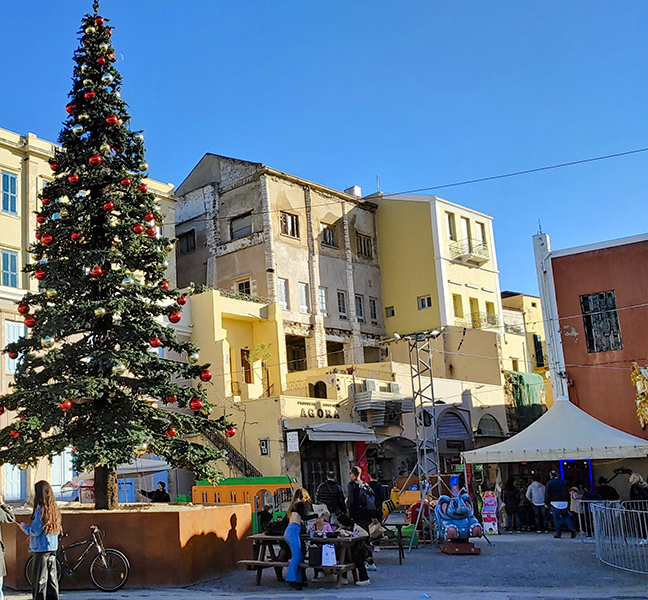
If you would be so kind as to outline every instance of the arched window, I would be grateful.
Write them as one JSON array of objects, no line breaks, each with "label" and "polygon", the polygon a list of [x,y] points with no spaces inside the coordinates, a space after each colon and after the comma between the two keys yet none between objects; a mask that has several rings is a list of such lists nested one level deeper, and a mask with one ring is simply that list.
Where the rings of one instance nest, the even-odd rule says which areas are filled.
[{"label": "arched window", "polygon": [[328,398],[327,397],[326,383],[323,381],[319,381],[313,385],[314,384],[309,384],[309,396],[315,398],[324,399]]},{"label": "arched window", "polygon": [[446,412],[440,419],[438,423],[438,435],[440,439],[458,440],[471,439],[465,423],[455,412]]},{"label": "arched window", "polygon": [[504,433],[497,419],[489,414],[485,414],[480,420],[478,424],[478,429],[477,431],[478,435],[488,436],[493,437],[504,437]]}]

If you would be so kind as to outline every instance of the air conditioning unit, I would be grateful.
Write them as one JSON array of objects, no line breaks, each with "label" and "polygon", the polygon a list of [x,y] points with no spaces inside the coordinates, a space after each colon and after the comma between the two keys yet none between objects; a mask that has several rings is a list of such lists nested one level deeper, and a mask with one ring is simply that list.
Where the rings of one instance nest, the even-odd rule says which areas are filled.
[{"label": "air conditioning unit", "polygon": [[380,390],[379,381],[375,379],[366,379],[365,381],[364,388],[365,386],[365,391],[372,392],[379,392]]},{"label": "air conditioning unit", "polygon": [[401,395],[402,395],[403,391],[403,388],[402,383],[398,382],[390,382],[389,384],[390,392],[394,394]]}]

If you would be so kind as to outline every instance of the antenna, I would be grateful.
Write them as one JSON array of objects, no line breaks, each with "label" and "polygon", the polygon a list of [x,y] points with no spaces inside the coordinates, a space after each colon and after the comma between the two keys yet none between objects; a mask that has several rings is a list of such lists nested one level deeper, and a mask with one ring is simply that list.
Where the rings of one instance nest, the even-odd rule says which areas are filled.
[{"label": "antenna", "polygon": [[376,186],[378,193],[380,190],[380,174],[377,174],[376,179]]},{"label": "antenna", "polygon": [[541,221],[542,220],[538,219],[538,233],[541,234],[542,234],[542,230]]}]

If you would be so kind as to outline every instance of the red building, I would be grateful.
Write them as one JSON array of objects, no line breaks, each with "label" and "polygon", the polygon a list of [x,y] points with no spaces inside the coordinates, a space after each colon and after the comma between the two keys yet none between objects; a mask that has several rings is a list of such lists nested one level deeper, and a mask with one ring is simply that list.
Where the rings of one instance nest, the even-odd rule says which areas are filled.
[{"label": "red building", "polygon": [[536,259],[552,378],[555,395],[567,395],[572,402],[591,415],[607,424],[633,435],[648,439],[648,427],[642,430],[636,412],[636,389],[630,378],[632,362],[645,366],[648,362],[648,234],[552,252],[547,234],[538,234],[534,239]]}]

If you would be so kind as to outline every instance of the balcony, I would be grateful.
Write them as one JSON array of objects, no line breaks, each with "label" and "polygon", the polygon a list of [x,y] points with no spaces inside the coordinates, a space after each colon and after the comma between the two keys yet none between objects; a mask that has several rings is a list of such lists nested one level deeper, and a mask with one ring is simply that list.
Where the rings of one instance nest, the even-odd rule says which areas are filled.
[{"label": "balcony", "polygon": [[449,248],[451,258],[466,264],[477,266],[481,266],[489,260],[489,253],[488,246],[484,241],[473,239],[466,239],[458,241],[451,242]]},{"label": "balcony", "polygon": [[495,329],[499,327],[499,320],[498,315],[485,312],[476,312],[465,316],[464,318],[455,319],[455,326],[477,329]]}]

